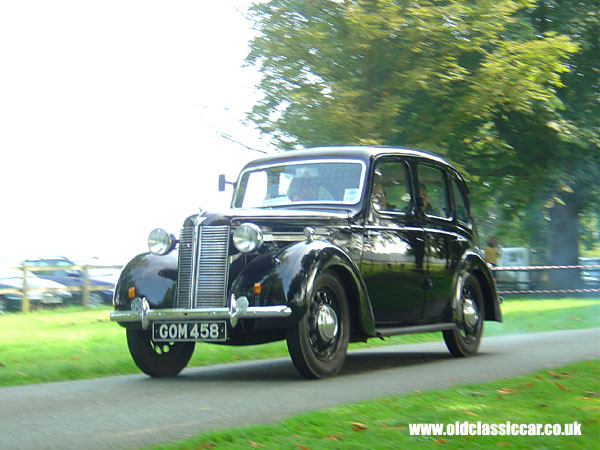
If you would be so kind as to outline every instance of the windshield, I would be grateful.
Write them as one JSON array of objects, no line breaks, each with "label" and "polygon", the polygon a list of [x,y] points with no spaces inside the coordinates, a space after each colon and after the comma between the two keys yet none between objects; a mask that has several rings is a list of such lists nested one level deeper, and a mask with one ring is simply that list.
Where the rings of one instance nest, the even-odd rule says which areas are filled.
[{"label": "windshield", "polygon": [[291,162],[282,164],[265,166],[248,169],[242,173],[234,197],[233,208],[261,208],[301,204],[329,204],[354,205],[360,202],[365,172],[365,165],[362,161],[348,160],[318,160],[314,161]]}]

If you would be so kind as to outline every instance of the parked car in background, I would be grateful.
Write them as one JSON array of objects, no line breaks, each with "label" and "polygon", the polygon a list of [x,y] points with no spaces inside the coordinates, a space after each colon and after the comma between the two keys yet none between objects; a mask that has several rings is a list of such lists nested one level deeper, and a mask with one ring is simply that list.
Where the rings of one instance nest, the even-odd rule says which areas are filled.
[{"label": "parked car in background", "polygon": [[86,265],[89,266],[89,274],[90,278],[103,284],[113,286],[112,292],[114,292],[114,287],[118,280],[122,268],[122,264],[113,264],[115,262],[103,260],[97,257],[88,257],[84,258],[72,259],[78,266],[82,266]]},{"label": "parked car in background", "polygon": [[460,174],[442,158],[424,152],[392,148],[344,147],[285,152],[253,161],[244,167],[235,185],[231,209],[223,212],[202,211],[185,219],[179,239],[160,228],[149,233],[149,252],[137,256],[124,267],[116,288],[111,319],[126,328],[128,348],[139,369],[153,377],[177,375],[188,363],[197,341],[233,345],[249,345],[285,339],[295,368],[308,379],[335,375],[344,364],[348,343],[400,334],[441,331],[450,353],[464,357],[476,352],[480,344],[484,320],[502,321],[498,298],[492,274],[477,245],[467,188]]},{"label": "parked car in background", "polygon": [[[506,247],[500,249],[500,253],[498,259],[498,267],[521,267],[530,265],[530,249],[522,247]],[[515,288],[521,290],[526,290],[530,288],[531,279],[529,271],[496,271],[496,279],[499,287],[504,288]]]},{"label": "parked car in background", "polygon": [[[26,276],[27,288],[33,291],[28,291],[28,297],[32,308],[43,306],[58,306],[72,301],[72,294],[64,289],[66,287],[59,283],[41,278],[28,271]],[[23,278],[23,271],[18,269],[0,269],[0,290],[7,289],[15,289],[21,292],[4,293],[0,293],[0,313],[7,311],[22,311],[22,302]],[[39,290],[44,288],[44,292]]]},{"label": "parked car in background", "polygon": [[[35,273],[38,277],[53,281],[71,287],[83,287],[84,283],[84,275],[83,270],[72,268],[77,265],[71,260],[65,257],[52,257],[48,258],[38,258],[25,260],[21,264],[31,267],[31,271]],[[114,289],[110,288],[106,288],[102,290],[94,290],[90,292],[89,301],[89,306],[95,306],[105,304],[112,304],[112,300]],[[98,286],[108,286],[112,283],[103,280],[99,280],[88,276],[89,283],[91,287]],[[72,303],[81,304],[83,295],[83,291],[73,291]]]},{"label": "parked car in background", "polygon": [[[581,269],[580,274],[582,280],[586,288],[596,288],[600,287],[600,267],[596,268],[589,268]],[[600,265],[600,257],[579,257],[579,264],[583,266],[587,266]]]}]

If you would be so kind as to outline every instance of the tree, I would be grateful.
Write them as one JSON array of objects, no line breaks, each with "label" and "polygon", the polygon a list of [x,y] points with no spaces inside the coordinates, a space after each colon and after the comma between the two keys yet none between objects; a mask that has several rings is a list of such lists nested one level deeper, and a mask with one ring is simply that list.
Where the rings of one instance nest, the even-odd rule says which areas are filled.
[{"label": "tree", "polygon": [[313,0],[272,0],[252,7],[259,34],[252,42],[247,62],[259,66],[263,74],[259,86],[265,95],[249,116],[263,132],[271,134],[283,148],[329,144],[377,144],[425,148],[443,155],[464,168],[473,184],[494,194],[494,200],[508,218],[521,216],[533,202],[545,206],[550,225],[552,260],[563,265],[577,263],[577,217],[599,203],[600,195],[595,180],[600,179],[599,124],[598,1],[511,1],[507,0],[441,1]]}]

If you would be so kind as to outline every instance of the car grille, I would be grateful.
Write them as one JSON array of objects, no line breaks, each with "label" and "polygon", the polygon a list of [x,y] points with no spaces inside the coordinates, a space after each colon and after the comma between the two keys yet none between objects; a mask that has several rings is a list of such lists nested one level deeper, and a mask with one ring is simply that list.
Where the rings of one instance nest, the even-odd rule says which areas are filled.
[{"label": "car grille", "polygon": [[176,308],[182,308],[221,307],[226,306],[227,283],[228,273],[229,226],[191,226],[182,228],[179,246],[179,263]]}]

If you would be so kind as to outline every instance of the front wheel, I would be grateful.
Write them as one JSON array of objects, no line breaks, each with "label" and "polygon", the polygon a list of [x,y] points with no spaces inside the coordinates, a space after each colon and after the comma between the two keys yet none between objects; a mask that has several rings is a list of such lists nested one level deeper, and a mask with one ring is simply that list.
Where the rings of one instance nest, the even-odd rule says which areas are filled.
[{"label": "front wheel", "polygon": [[463,357],[476,353],[479,347],[483,330],[483,325],[485,314],[482,292],[478,281],[473,275],[469,275],[464,282],[454,315],[455,329],[444,331],[443,334],[446,345],[452,356]]},{"label": "front wheel", "polygon": [[150,330],[127,329],[127,342],[130,353],[135,363],[140,370],[150,376],[155,377],[169,377],[178,375],[188,363],[194,350],[195,342],[155,342],[151,340],[150,334]]},{"label": "front wheel", "polygon": [[316,279],[310,297],[306,313],[298,324],[288,329],[286,336],[288,349],[294,365],[301,375],[307,378],[316,379],[335,375],[340,370],[344,363],[350,335],[350,321],[349,310],[344,289],[337,276],[332,272],[321,273]]}]

